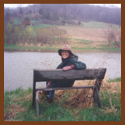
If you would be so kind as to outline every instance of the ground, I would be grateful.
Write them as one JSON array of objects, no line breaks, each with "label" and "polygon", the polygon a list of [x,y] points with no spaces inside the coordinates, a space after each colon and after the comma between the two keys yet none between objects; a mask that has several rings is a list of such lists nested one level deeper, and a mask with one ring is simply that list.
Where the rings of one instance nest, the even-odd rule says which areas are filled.
[{"label": "ground", "polygon": [[104,29],[102,28],[103,29],[95,28],[91,28],[77,27],[69,27],[59,26],[59,28],[66,30],[69,35],[70,38],[81,39],[83,39],[93,41],[106,41],[106,39],[104,37]]},{"label": "ground", "polygon": [[[71,27],[59,26],[59,28],[66,30],[70,37],[71,36],[73,38],[78,39],[82,39],[94,41],[107,41],[105,37],[105,35],[104,31],[108,29],[104,28],[91,28],[77,27]],[[120,31],[120,29],[115,29],[116,31]]]},{"label": "ground", "polygon": [[[102,46],[105,47],[103,46],[108,46],[108,44],[109,44],[107,39],[106,36],[105,32],[108,32],[108,28],[87,28],[76,26],[78,27],[74,26],[58,26],[58,28],[65,30],[66,30],[69,38],[72,38],[71,47],[74,47],[75,46],[79,48],[91,48],[89,47],[94,48],[92,47],[101,48]],[[121,29],[119,27],[119,29],[117,28],[112,29],[116,32],[120,32]],[[85,40],[86,41],[81,41],[81,40]]]}]

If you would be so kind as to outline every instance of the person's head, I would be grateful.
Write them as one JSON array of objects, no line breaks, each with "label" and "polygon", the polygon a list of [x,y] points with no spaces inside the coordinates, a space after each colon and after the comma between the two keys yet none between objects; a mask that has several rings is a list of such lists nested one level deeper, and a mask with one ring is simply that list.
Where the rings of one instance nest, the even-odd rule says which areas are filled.
[{"label": "person's head", "polygon": [[62,50],[61,53],[62,58],[65,59],[69,57],[70,55],[69,51],[67,50]]},{"label": "person's head", "polygon": [[58,54],[64,59],[68,58],[69,57],[73,57],[74,55],[72,52],[71,47],[68,45],[66,44],[62,47],[63,48],[58,50]]}]

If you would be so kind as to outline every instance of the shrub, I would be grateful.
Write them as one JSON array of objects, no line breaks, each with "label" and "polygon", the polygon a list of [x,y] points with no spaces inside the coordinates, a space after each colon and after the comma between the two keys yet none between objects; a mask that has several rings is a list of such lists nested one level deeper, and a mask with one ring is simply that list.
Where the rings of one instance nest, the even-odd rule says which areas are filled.
[{"label": "shrub", "polygon": [[48,27],[46,28],[41,28],[37,30],[36,35],[37,42],[41,43],[42,44],[55,44],[57,42],[62,42],[67,38],[64,36],[66,33],[66,31],[64,30],[62,30],[56,27]]}]

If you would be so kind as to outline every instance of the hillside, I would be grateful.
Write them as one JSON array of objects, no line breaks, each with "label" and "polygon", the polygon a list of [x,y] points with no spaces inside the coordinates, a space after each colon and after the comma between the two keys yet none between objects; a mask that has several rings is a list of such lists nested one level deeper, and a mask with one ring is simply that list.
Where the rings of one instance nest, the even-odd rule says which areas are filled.
[{"label": "hillside", "polygon": [[[30,12],[29,13],[28,8],[31,10],[31,7],[24,8],[17,8],[18,12],[19,13],[15,13],[15,10],[10,9],[9,13],[7,9],[5,9],[4,28],[4,44],[5,44],[4,48],[7,49],[32,49],[34,50],[41,49],[45,50],[50,49],[55,50],[59,48],[64,44],[70,44],[73,48],[74,49],[78,50],[85,49],[93,50],[116,51],[120,51],[121,45],[121,28],[119,24],[119,23],[107,21],[101,22],[102,20],[97,21],[99,17],[94,18],[96,19],[86,17],[87,20],[85,20],[83,14],[82,16],[81,10],[84,10],[86,6],[81,5],[79,9],[79,13],[81,13],[81,17],[77,16],[76,17],[76,13],[72,13],[76,10],[78,11],[77,5],[75,5],[73,10],[73,5],[67,6],[70,11],[68,14],[68,12],[64,10],[65,6],[61,6],[62,10],[62,11],[57,12],[59,13],[57,15],[56,10],[60,9],[58,8],[60,5],[56,6],[57,5],[51,5],[49,10],[47,9],[49,5],[44,5],[44,6],[40,4],[35,12],[31,11]],[[111,9],[102,7],[103,11],[107,12],[107,10],[111,10],[115,12],[119,12],[118,8]],[[89,6],[88,7],[96,11],[101,8],[100,7],[94,8],[96,7]],[[53,11],[52,6],[56,7]],[[68,18],[69,14],[73,15]],[[45,9],[41,9],[42,6]],[[47,12],[45,13],[46,8]],[[34,9],[34,5],[33,7],[32,9]],[[90,14],[90,10],[88,13]],[[66,12],[65,14],[63,13]],[[114,19],[115,21],[115,16]],[[120,17],[119,20],[120,22]]]},{"label": "hillside", "polygon": [[[102,6],[97,6],[86,4],[33,4],[35,5],[30,5],[27,7],[21,7],[21,6],[14,9],[4,8],[4,20],[5,22],[9,20],[10,22],[11,20],[11,19],[16,17],[21,18],[25,15],[30,15],[34,14],[35,16],[33,17],[37,20],[42,19],[46,22],[48,22],[54,24],[59,25],[60,23],[64,25],[65,23],[72,24],[70,25],[78,24],[78,25],[82,22],[88,22],[92,21],[109,23],[116,24],[120,26],[121,24],[121,8],[111,8]],[[74,20],[78,21],[76,22],[72,21]]]}]

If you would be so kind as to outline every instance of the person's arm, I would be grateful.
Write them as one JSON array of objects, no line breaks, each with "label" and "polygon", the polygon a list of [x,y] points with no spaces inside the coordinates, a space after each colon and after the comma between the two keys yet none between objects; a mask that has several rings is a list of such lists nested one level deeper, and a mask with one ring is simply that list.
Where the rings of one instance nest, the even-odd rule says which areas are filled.
[{"label": "person's arm", "polygon": [[61,67],[62,63],[58,65],[56,69],[61,69]]},{"label": "person's arm", "polygon": [[67,66],[63,67],[63,71],[64,70],[77,69],[78,70],[82,69],[86,69],[86,64],[82,62],[78,61],[77,61],[75,62],[69,66]]},{"label": "person's arm", "polygon": [[74,68],[74,65],[69,65],[71,66],[67,66],[63,67],[63,70],[69,70]]},{"label": "person's arm", "polygon": [[85,63],[84,63],[80,61],[77,61],[73,64],[74,68],[72,69],[78,69],[78,70],[82,69],[86,69],[87,68]]}]

